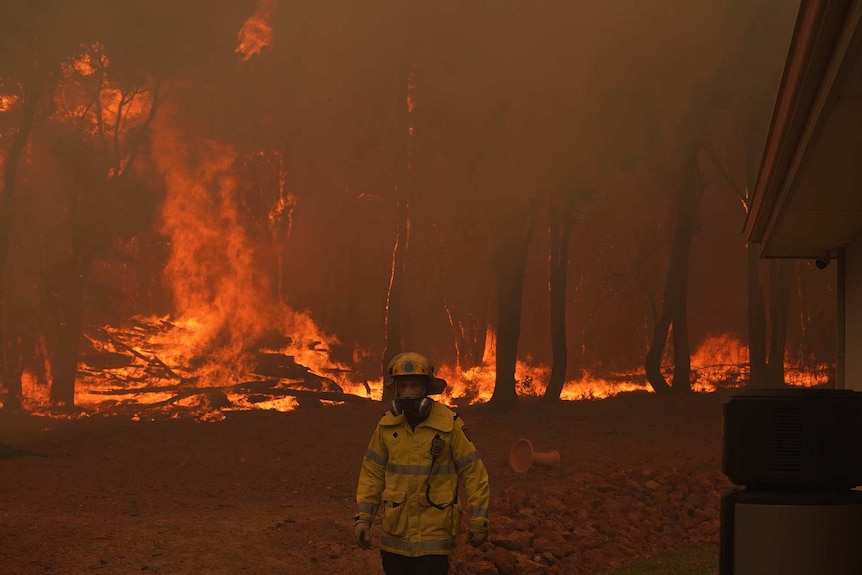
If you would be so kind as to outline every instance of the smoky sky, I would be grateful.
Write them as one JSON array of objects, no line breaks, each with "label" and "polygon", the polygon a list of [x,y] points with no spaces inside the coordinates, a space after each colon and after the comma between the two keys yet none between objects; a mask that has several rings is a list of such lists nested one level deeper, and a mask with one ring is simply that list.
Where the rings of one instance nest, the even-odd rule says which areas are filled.
[{"label": "smoky sky", "polygon": [[[568,329],[570,349],[588,366],[636,366],[642,361],[660,302],[674,222],[671,200],[682,184],[681,167],[693,121],[709,133],[698,163],[703,196],[691,256],[689,315],[693,347],[709,335],[730,333],[746,339],[744,208],[737,192],[752,187],[798,4],[794,1],[622,1],[587,3],[556,1],[280,1],[134,2],[37,3],[29,12],[19,7],[12,51],[0,71],[7,93],[26,83],[36,51],[56,62],[56,98],[83,98],[93,80],[63,81],[61,64],[79,58],[83,47],[99,42],[108,58],[105,85],[160,90],[160,103],[122,188],[91,197],[86,218],[69,206],[111,167],[109,150],[67,116],[44,110],[33,133],[20,184],[21,208],[16,229],[17,256],[10,261],[18,301],[38,316],[52,292],[46,269],[61,268],[69,256],[63,230],[71,220],[114,223],[95,226],[86,317],[88,324],[121,323],[136,314],[177,314],[178,300],[165,273],[177,240],[166,231],[164,207],[183,190],[171,177],[198,174],[201,197],[230,194],[248,266],[237,273],[261,310],[279,303],[304,311],[344,345],[333,352],[349,359],[356,348],[372,357],[382,352],[386,298],[400,201],[405,203],[409,227],[405,264],[404,343],[447,363],[454,360],[453,330],[494,325],[493,246],[538,206],[525,278],[520,356],[550,362],[548,294],[548,202],[572,194],[575,220],[568,256]],[[801,340],[829,333],[831,277],[801,262],[791,318],[791,347],[805,347]],[[257,12],[272,32],[259,51],[245,59],[237,51],[239,29]],[[692,120],[689,113],[694,93],[707,94],[707,113]],[[213,237],[213,262],[226,257],[232,243]],[[16,130],[16,110],[0,113],[4,136]],[[200,167],[212,165],[216,149],[221,173]]]}]

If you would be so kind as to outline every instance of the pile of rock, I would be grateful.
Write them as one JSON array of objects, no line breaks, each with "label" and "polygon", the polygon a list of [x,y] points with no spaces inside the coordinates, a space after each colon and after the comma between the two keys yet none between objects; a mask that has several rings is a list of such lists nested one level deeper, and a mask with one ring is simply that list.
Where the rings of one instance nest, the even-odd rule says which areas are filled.
[{"label": "pile of rock", "polygon": [[548,476],[546,487],[540,491],[509,487],[503,489],[493,502],[493,529],[490,541],[478,549],[460,544],[453,558],[453,573],[460,575],[559,574],[589,574],[602,573],[625,562],[657,552],[697,543],[719,542],[719,506],[721,493],[732,486],[719,470],[648,469],[644,468],[603,474],[583,472],[559,477]]}]

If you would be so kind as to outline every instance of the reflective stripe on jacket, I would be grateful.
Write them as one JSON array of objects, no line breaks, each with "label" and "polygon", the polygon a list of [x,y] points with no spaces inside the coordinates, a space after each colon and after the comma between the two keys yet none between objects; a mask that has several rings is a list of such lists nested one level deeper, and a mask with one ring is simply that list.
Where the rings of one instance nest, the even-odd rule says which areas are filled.
[{"label": "reflective stripe on jacket", "polygon": [[[362,462],[357,491],[357,518],[371,523],[378,510],[382,510],[382,549],[407,556],[450,553],[461,522],[462,510],[458,494],[459,477],[466,492],[471,517],[470,526],[487,527],[490,490],[487,471],[465,429],[463,420],[451,409],[434,401],[429,416],[412,431],[403,414],[395,416],[389,411],[379,421]],[[443,441],[440,455],[432,459],[431,447],[435,436]]]}]

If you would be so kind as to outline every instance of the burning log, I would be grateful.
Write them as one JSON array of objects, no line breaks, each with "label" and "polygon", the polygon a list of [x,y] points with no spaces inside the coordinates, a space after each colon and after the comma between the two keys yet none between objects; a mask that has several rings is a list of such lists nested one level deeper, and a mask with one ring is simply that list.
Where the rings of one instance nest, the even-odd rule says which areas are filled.
[{"label": "burning log", "polygon": [[257,356],[257,364],[252,372],[258,375],[288,379],[302,379],[310,372],[309,368],[296,363],[293,356],[277,353],[259,353]]},{"label": "burning log", "polygon": [[283,349],[288,347],[292,342],[292,338],[277,331],[269,332],[262,336],[257,340],[257,344],[262,348],[269,349]]},{"label": "burning log", "polygon": [[[84,352],[79,367],[80,376],[88,382],[86,394],[106,398],[96,403],[127,405],[135,403],[147,409],[173,406],[185,408],[196,403],[195,409],[218,411],[235,407],[264,404],[293,396],[299,406],[319,405],[323,402],[366,402],[368,398],[345,393],[339,382],[351,369],[323,367],[316,370],[296,362],[296,356],[274,351],[285,348],[292,338],[275,332],[269,333],[254,342],[258,352],[252,352],[248,378],[228,380],[221,385],[225,376],[207,372],[206,381],[195,373],[197,368],[210,366],[201,357],[189,360],[193,365],[170,366],[160,356],[164,342],[176,339],[169,333],[175,329],[183,329],[163,319],[137,320],[122,330],[109,327],[102,328],[93,336],[85,336],[91,348]],[[318,352],[323,341],[313,340],[309,348]],[[239,364],[248,365],[245,356]],[[224,373],[236,373],[231,368]],[[371,389],[365,381],[366,392]],[[151,403],[146,395],[156,402]],[[256,375],[264,379],[253,379]]]},{"label": "burning log", "polygon": [[96,370],[105,370],[126,368],[132,364],[134,360],[128,356],[124,354],[116,352],[110,352],[105,351],[101,352],[84,353],[80,355],[79,360],[90,368]]},{"label": "burning log", "polygon": [[174,393],[171,398],[156,403],[146,404],[150,407],[160,407],[175,404],[184,399],[197,395],[207,395],[211,401],[218,403],[221,396],[228,402],[224,407],[230,406],[227,396],[228,393],[237,393],[245,395],[254,403],[260,403],[278,397],[292,396],[298,399],[356,403],[366,403],[372,399],[342,392],[319,391],[281,387],[277,387],[280,381],[276,379],[268,379],[243,382],[231,385],[223,386],[191,387],[183,385],[152,386],[130,389],[119,389],[95,390],[91,393],[96,395],[113,396],[123,396],[156,393]]},{"label": "burning log", "polygon": [[183,380],[184,378],[175,372],[160,359],[155,355],[151,358],[138,351],[132,347],[118,340],[112,336],[108,335],[108,340],[114,345],[131,353],[135,356],[147,362],[148,367],[154,365],[161,369],[170,377],[174,379]]},{"label": "burning log", "polygon": [[276,377],[291,380],[302,380],[307,387],[326,392],[343,393],[343,389],[332,379],[314,373],[307,367],[296,363],[293,356],[277,353],[260,353],[257,357],[257,364],[253,371],[254,374],[269,377]]}]

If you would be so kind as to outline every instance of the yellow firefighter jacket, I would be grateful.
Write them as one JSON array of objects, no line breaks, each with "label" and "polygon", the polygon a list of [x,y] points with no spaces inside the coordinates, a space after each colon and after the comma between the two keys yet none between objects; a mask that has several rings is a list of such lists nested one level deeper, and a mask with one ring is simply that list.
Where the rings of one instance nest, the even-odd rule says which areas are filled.
[{"label": "yellow firefighter jacket", "polygon": [[[430,415],[412,430],[403,414],[396,416],[389,411],[380,419],[370,442],[361,467],[357,490],[358,520],[371,522],[382,506],[382,549],[402,555],[413,556],[450,553],[461,523],[462,509],[458,493],[459,477],[465,489],[470,513],[470,526],[487,528],[490,490],[487,472],[458,414],[440,403],[433,402]],[[431,447],[436,437],[438,455],[433,458]]]}]

